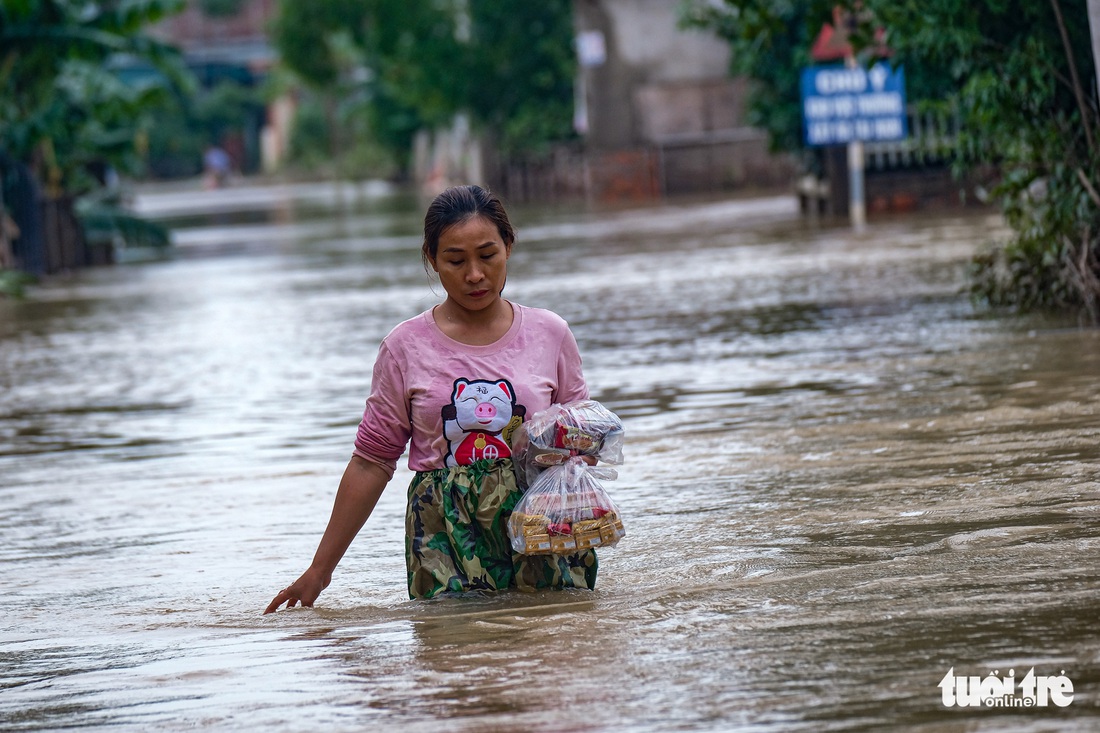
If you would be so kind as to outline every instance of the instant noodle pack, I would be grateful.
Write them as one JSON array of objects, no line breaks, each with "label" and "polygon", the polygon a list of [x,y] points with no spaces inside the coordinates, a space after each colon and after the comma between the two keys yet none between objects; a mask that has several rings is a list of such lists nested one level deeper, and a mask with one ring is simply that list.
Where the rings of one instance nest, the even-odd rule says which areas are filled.
[{"label": "instant noodle pack", "polygon": [[[509,518],[508,530],[512,547],[517,553],[562,555],[599,546],[612,546],[626,534],[618,509],[598,479],[617,479],[617,472],[599,464],[622,465],[623,429],[620,419],[597,401],[585,400],[552,407],[535,415],[518,430],[513,450],[519,484],[527,489]],[[588,464],[594,458],[597,465]]]}]

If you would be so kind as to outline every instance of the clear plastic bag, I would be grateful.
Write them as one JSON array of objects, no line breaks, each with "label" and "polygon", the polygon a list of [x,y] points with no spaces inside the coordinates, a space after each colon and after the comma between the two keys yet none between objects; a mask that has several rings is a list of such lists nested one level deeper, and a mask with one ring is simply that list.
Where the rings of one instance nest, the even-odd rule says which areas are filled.
[{"label": "clear plastic bag", "polygon": [[550,467],[541,472],[517,504],[508,521],[508,534],[514,551],[521,554],[540,554],[563,555],[599,546],[607,547],[616,544],[626,533],[617,508],[583,458],[573,456],[564,463]]},{"label": "clear plastic bag", "polygon": [[[621,465],[623,461],[624,430],[621,420],[599,402],[592,400],[584,400],[561,404],[557,404],[530,417],[514,435],[512,449],[518,479],[521,487],[532,485],[539,473],[548,467],[562,464],[574,456],[589,456],[606,465]],[[603,478],[616,478],[615,471],[605,471]]]}]

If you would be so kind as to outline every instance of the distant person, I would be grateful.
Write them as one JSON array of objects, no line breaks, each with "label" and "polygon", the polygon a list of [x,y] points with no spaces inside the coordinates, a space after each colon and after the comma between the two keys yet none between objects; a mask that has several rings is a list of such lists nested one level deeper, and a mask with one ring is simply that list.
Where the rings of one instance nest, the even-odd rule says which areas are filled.
[{"label": "distant person", "polygon": [[430,598],[441,593],[480,590],[563,588],[594,588],[598,562],[592,549],[564,556],[515,554],[506,532],[507,519],[520,496],[508,443],[523,419],[556,404],[589,398],[577,344],[565,321],[550,311],[515,304],[501,297],[516,234],[498,197],[478,186],[457,186],[442,191],[429,206],[424,220],[423,260],[438,276],[446,295],[443,302],[394,328],[380,345],[365,411],[354,442],[353,455],[340,481],[330,519],[309,568],[273,598],[264,613],[274,612],[281,606],[310,606],[329,584],[334,569],[371,513],[410,441],[408,467],[416,472],[409,489],[406,516],[406,565],[409,598]]},{"label": "distant person", "polygon": [[204,153],[205,187],[209,189],[221,188],[227,184],[231,171],[231,159],[227,152],[219,146],[210,145]]}]

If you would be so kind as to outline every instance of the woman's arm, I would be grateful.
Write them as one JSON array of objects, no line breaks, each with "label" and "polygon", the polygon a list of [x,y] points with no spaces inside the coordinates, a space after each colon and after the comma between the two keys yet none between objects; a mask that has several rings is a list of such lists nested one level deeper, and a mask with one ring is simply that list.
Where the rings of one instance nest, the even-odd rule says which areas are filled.
[{"label": "woman's arm", "polygon": [[388,473],[379,465],[355,455],[350,461],[341,479],[329,521],[310,566],[294,583],[279,592],[265,610],[265,614],[274,612],[285,602],[289,608],[300,602],[302,606],[311,607],[319,594],[330,584],[332,573],[355,537],[373,510],[389,479]]}]

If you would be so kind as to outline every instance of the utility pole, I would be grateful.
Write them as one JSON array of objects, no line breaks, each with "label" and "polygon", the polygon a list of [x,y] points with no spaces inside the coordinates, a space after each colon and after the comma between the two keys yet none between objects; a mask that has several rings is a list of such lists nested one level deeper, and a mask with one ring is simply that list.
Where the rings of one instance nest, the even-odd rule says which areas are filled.
[{"label": "utility pole", "polygon": [[[848,143],[847,152],[849,175],[849,217],[855,234],[860,235],[864,233],[866,225],[866,212],[864,184],[864,171],[865,165],[864,146],[862,140],[854,139]],[[845,64],[848,68],[859,68],[855,58],[850,52],[846,57]]]}]

